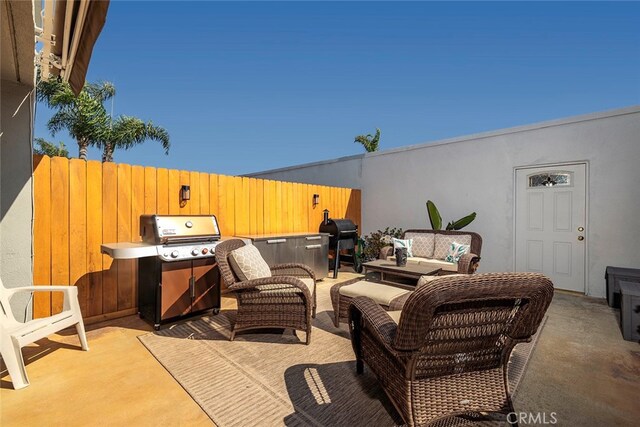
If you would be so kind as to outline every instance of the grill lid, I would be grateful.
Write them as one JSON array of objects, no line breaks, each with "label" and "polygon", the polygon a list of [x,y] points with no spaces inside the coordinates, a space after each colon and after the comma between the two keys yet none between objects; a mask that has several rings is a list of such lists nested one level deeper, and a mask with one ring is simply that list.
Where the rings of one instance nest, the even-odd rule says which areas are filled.
[{"label": "grill lid", "polygon": [[322,222],[319,227],[319,232],[329,233],[333,239],[337,238],[339,239],[352,238],[358,235],[357,225],[348,219],[329,219]]},{"label": "grill lid", "polygon": [[140,234],[144,242],[155,244],[164,244],[194,242],[216,241],[220,238],[220,233],[217,220],[214,215],[175,215],[171,216],[159,215],[141,215],[140,220]]}]

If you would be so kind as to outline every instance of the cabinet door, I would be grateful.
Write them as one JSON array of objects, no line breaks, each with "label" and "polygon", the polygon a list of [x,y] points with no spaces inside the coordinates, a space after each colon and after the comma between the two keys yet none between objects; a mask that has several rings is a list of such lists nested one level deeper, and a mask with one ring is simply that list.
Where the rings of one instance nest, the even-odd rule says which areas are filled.
[{"label": "cabinet door", "polygon": [[310,236],[306,237],[298,238],[297,245],[296,262],[304,264],[312,268],[316,276],[316,279],[320,279],[326,277],[328,273],[328,236]]},{"label": "cabinet door", "polygon": [[220,290],[220,275],[214,258],[207,258],[193,261],[193,272],[194,280],[193,303],[192,310],[193,312],[215,308],[219,308]]},{"label": "cabinet door", "polygon": [[296,238],[275,237],[266,240],[254,241],[254,244],[261,254],[267,264],[271,266],[277,264],[295,262],[296,256]]},{"label": "cabinet door", "polygon": [[190,289],[191,267],[191,261],[178,261],[176,262],[168,262],[162,263],[161,305],[160,310],[160,318],[163,320],[187,314],[191,311],[191,294]]}]

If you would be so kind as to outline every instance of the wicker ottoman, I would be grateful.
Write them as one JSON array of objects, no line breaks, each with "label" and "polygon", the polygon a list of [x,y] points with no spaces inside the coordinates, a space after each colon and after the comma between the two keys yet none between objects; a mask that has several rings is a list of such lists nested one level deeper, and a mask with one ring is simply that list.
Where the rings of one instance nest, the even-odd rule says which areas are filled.
[{"label": "wicker ottoman", "polygon": [[412,291],[378,283],[365,281],[360,278],[356,278],[345,282],[334,285],[330,290],[332,303],[334,311],[334,324],[337,328],[340,322],[347,322],[349,305],[352,299],[358,296],[366,296],[371,298],[380,305],[387,311],[395,311],[400,310]]}]

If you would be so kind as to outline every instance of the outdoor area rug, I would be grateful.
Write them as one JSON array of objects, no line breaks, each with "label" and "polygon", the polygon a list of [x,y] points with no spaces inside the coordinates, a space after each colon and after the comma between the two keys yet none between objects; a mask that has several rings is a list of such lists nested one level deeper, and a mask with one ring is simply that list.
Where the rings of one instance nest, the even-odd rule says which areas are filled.
[{"label": "outdoor area rug", "polygon": [[[304,333],[249,333],[236,335],[234,342],[228,341],[235,310],[229,310],[183,323],[138,337],[143,344],[204,410],[216,425],[221,427],[254,425],[321,426],[366,426],[403,425],[402,421],[369,369],[362,375],[356,375],[354,357],[347,326],[343,324],[339,329],[334,327],[331,319],[332,311],[329,293],[331,284],[319,282],[317,290],[318,308],[310,345],[304,345]],[[510,390],[516,390],[536,342],[535,338],[531,343],[516,345],[509,367]]]}]

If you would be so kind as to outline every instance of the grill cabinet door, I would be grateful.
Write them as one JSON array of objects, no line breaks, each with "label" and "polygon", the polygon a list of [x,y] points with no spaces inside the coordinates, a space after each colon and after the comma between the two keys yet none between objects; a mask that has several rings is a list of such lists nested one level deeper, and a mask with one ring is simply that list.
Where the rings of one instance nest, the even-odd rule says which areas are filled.
[{"label": "grill cabinet door", "polygon": [[220,275],[214,258],[206,258],[204,259],[193,260],[193,274],[194,278],[193,301],[192,311],[195,312],[215,308],[219,308],[218,304],[220,289]]},{"label": "grill cabinet door", "polygon": [[187,261],[163,262],[162,267],[161,297],[160,318],[164,320],[190,313],[191,309],[191,294],[190,290],[191,268],[191,260]]}]

